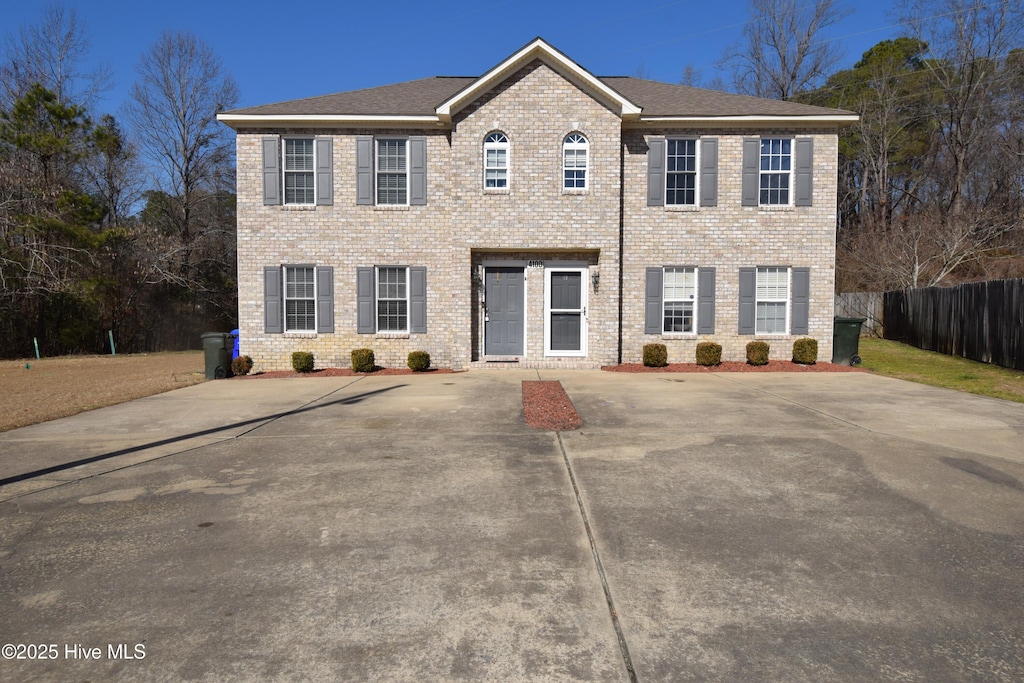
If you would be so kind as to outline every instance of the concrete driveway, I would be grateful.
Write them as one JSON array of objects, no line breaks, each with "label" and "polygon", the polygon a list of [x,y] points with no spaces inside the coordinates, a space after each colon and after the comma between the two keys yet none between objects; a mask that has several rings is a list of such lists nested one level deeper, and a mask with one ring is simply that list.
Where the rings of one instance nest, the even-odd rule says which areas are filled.
[{"label": "concrete driveway", "polygon": [[[447,680],[720,681],[1020,681],[1024,670],[1024,406],[860,374],[619,374],[584,371],[478,371],[453,375],[224,381],[197,386],[0,435],[0,631],[2,680],[433,681]],[[579,432],[535,432],[522,421],[520,381],[559,379],[586,423]]]}]

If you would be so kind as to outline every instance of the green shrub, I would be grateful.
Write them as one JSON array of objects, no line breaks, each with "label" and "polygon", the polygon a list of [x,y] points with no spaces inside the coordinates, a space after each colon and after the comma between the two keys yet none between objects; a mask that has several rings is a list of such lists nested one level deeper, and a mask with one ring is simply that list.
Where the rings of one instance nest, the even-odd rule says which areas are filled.
[{"label": "green shrub", "polygon": [[699,342],[696,348],[696,363],[702,366],[716,366],[721,364],[721,359],[722,349],[721,345],[713,342]]},{"label": "green shrub", "polygon": [[649,367],[665,367],[668,363],[667,349],[665,345],[660,343],[652,343],[644,345],[643,350],[643,365]]},{"label": "green shrub", "polygon": [[311,352],[297,351],[292,354],[292,366],[295,371],[301,373],[309,373],[313,371],[314,367],[314,357]]},{"label": "green shrub", "polygon": [[795,341],[793,345],[793,362],[808,365],[816,363],[818,352],[818,344],[816,340],[812,338],[800,338]]},{"label": "green shrub", "polygon": [[413,351],[408,354],[407,361],[408,367],[415,372],[423,372],[430,368],[430,356],[428,352],[422,351]]},{"label": "green shrub", "polygon": [[231,364],[231,369],[234,374],[242,376],[247,375],[252,370],[253,364],[252,358],[246,355],[242,355],[234,359]]},{"label": "green shrub", "polygon": [[769,359],[769,344],[763,341],[751,341],[746,346],[746,358],[748,363],[755,366],[762,366],[767,364]]},{"label": "green shrub", "polygon": [[352,370],[356,372],[373,372],[376,366],[374,353],[371,349],[364,348],[352,350],[351,355]]}]

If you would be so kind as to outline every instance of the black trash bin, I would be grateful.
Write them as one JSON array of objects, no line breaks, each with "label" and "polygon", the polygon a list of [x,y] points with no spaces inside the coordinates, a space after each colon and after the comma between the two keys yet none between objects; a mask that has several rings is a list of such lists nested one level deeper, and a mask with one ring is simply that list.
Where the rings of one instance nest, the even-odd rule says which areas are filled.
[{"label": "black trash bin", "polygon": [[217,332],[209,332],[201,335],[205,360],[205,375],[207,379],[221,379],[231,376],[231,354],[228,344],[229,334]]},{"label": "black trash bin", "polygon": [[836,364],[857,366],[862,362],[858,354],[861,325],[867,320],[863,318],[850,318],[834,317],[834,324],[833,351],[832,363]]}]

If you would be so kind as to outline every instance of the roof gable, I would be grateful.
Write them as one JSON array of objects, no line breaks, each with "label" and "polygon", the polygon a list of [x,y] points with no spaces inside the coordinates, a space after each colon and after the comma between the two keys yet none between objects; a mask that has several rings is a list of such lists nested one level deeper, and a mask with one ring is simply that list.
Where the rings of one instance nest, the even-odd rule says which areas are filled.
[{"label": "roof gable", "polygon": [[584,69],[540,38],[536,38],[525,46],[440,104],[436,109],[437,118],[446,123],[450,123],[452,115],[498,85],[514,73],[535,60],[541,61],[589,94],[608,106],[623,119],[633,119],[640,115],[641,109],[603,81]]}]

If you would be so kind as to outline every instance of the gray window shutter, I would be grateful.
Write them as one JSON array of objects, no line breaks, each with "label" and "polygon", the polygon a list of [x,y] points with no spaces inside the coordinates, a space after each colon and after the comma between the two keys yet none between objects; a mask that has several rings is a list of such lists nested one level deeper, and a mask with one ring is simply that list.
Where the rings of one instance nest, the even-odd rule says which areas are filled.
[{"label": "gray window shutter", "polygon": [[760,154],[760,138],[745,138],[743,141],[741,199],[741,206],[759,206],[759,176]]},{"label": "gray window shutter", "polygon": [[410,267],[409,271],[410,283],[409,291],[410,301],[410,334],[423,334],[427,333],[426,308],[426,267]]},{"label": "gray window shutter", "polygon": [[282,289],[282,272],[280,267],[264,267],[264,315],[265,319],[264,330],[266,334],[276,334],[283,333],[283,325],[282,312],[283,308]]},{"label": "gray window shutter", "polygon": [[374,166],[374,141],[372,136],[356,136],[357,180],[356,184],[357,192],[357,205],[374,205],[374,184],[373,180]]},{"label": "gray window shutter", "polygon": [[663,330],[662,307],[663,285],[663,270],[659,267],[647,267],[646,272],[645,305],[645,334],[661,334]]},{"label": "gray window shutter", "polygon": [[700,180],[700,206],[712,207],[717,205],[718,173],[718,138],[703,138],[699,141],[701,145]]},{"label": "gray window shutter", "polygon": [[739,268],[739,316],[738,333],[742,335],[751,335],[755,333],[756,300],[756,268]]},{"label": "gray window shutter", "polygon": [[333,205],[333,140],[328,137],[317,137],[315,141],[316,175],[316,205]]},{"label": "gray window shutter", "polygon": [[697,334],[714,334],[715,326],[715,268],[698,268],[698,309],[697,313],[698,325]]},{"label": "gray window shutter", "polygon": [[408,143],[409,147],[408,153],[409,167],[409,205],[426,205],[427,201],[426,172],[426,137],[422,136],[409,137]]},{"label": "gray window shutter", "polygon": [[795,206],[812,206],[813,182],[813,138],[798,138],[795,142],[795,197],[794,202]]},{"label": "gray window shutter", "polygon": [[357,334],[373,334],[376,330],[375,301],[375,277],[374,268],[357,267]]},{"label": "gray window shutter", "polygon": [[810,268],[792,268],[792,277],[791,318],[791,334],[798,335],[807,335],[809,331],[809,282]]},{"label": "gray window shutter", "polygon": [[335,333],[334,315],[333,267],[316,267],[316,329],[318,333]]},{"label": "gray window shutter", "polygon": [[281,205],[282,185],[280,171],[280,140],[278,136],[267,136],[262,139],[263,189],[263,205]]},{"label": "gray window shutter", "polygon": [[647,158],[647,206],[663,206],[665,202],[665,174],[666,142],[665,138],[653,138],[648,141],[649,148]]}]

